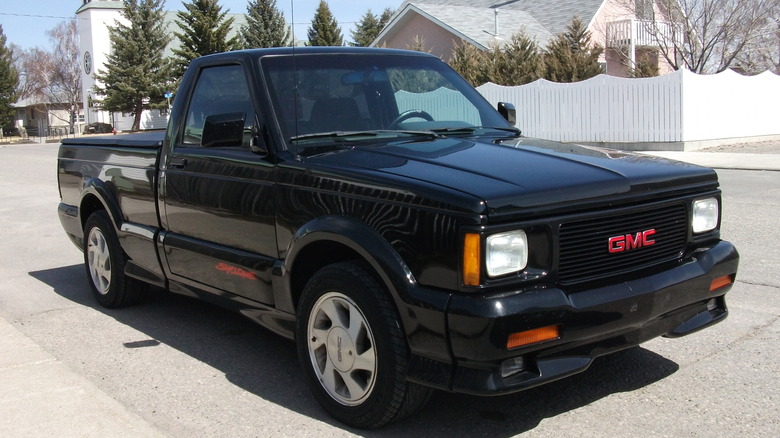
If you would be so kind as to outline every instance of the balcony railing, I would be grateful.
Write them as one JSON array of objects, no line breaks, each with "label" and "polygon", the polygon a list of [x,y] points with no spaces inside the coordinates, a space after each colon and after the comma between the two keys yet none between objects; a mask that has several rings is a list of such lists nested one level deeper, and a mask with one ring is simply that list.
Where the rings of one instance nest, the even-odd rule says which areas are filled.
[{"label": "balcony railing", "polygon": [[672,46],[679,46],[682,41],[683,35],[683,31],[682,26],[678,23],[663,22],[648,20],[627,19],[624,20],[607,23],[607,39],[606,43],[608,47],[623,47],[627,46],[642,47],[657,47],[661,45]]}]

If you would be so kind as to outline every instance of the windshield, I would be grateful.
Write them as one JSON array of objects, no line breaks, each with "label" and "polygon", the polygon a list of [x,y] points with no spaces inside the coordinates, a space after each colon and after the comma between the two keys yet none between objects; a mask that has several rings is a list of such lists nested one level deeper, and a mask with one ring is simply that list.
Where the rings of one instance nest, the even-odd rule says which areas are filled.
[{"label": "windshield", "polygon": [[276,111],[289,146],[295,149],[325,142],[372,141],[422,135],[432,132],[464,133],[473,132],[479,127],[493,127],[505,130],[512,127],[476,91],[438,58],[394,53],[380,55],[375,52],[368,54],[309,54],[270,56],[262,58],[261,65],[269,86]]}]

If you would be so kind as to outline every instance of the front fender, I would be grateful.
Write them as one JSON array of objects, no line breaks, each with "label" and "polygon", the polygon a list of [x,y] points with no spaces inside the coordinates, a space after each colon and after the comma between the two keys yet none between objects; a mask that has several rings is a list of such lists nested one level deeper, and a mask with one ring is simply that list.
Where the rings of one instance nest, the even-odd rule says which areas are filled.
[{"label": "front fender", "polygon": [[[284,284],[274,285],[274,290],[283,291],[283,296],[277,296],[277,309],[295,314],[295,306],[291,275],[301,254],[304,254],[310,245],[326,242],[334,243],[345,247],[358,256],[371,267],[390,295],[396,307],[412,353],[438,360],[450,361],[450,356],[446,336],[446,329],[444,311],[451,295],[446,291],[429,289],[419,285],[408,266],[387,240],[363,222],[348,217],[328,216],[315,219],[299,228],[293,237],[286,251],[287,256],[275,270],[276,278]],[[322,254],[322,258],[327,259],[328,254]]]}]

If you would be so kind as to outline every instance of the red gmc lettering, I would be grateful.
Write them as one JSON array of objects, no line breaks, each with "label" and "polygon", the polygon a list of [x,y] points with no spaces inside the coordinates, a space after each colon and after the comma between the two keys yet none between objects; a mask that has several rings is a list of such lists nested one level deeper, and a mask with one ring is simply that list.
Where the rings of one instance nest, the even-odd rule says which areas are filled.
[{"label": "red gmc lettering", "polygon": [[617,236],[609,238],[609,252],[612,253],[623,252],[625,249],[625,236]]},{"label": "red gmc lettering", "polygon": [[637,249],[643,247],[654,245],[657,242],[651,237],[656,233],[656,229],[652,229],[634,234],[629,234],[612,237],[608,239],[608,248],[610,253],[617,253]]},{"label": "red gmc lettering", "polygon": [[642,233],[643,242],[643,246],[650,246],[654,244],[655,244],[655,240],[651,240],[649,237],[655,234],[657,230],[653,229],[649,229],[651,230],[647,230]]}]

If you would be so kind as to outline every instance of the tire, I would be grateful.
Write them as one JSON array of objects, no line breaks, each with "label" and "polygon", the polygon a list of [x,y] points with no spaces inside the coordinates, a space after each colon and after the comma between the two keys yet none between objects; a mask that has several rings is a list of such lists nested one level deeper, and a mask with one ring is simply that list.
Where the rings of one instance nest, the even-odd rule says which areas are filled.
[{"label": "tire", "polygon": [[406,416],[422,406],[429,397],[431,389],[407,382],[406,375],[409,355],[404,333],[400,326],[398,316],[388,295],[368,271],[356,263],[344,262],[324,267],[313,276],[307,284],[300,299],[296,329],[298,355],[309,385],[319,403],[333,417],[350,426],[361,428],[376,428]]},{"label": "tire", "polygon": [[115,308],[134,304],[140,299],[143,287],[137,283],[129,281],[124,272],[127,258],[120,245],[113,225],[106,211],[99,210],[91,214],[86,222],[84,232],[84,256],[86,272],[92,291],[100,305],[107,308]]}]

